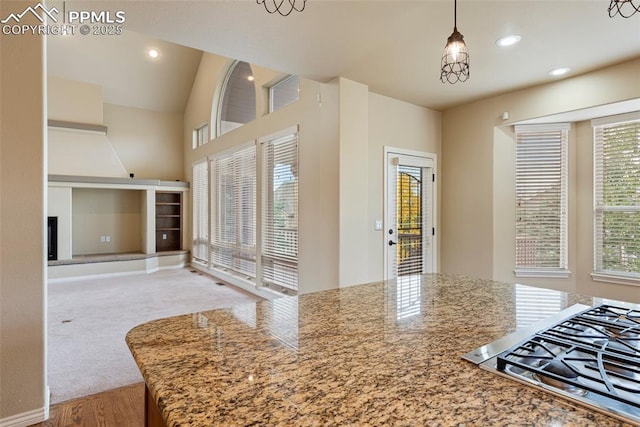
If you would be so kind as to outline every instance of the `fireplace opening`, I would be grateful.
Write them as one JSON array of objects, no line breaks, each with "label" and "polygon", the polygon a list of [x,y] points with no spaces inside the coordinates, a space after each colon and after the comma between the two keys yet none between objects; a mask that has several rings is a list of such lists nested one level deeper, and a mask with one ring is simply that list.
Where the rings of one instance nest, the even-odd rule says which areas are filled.
[{"label": "fireplace opening", "polygon": [[48,260],[58,260],[57,249],[57,217],[48,217],[48,225],[47,229],[48,241]]}]

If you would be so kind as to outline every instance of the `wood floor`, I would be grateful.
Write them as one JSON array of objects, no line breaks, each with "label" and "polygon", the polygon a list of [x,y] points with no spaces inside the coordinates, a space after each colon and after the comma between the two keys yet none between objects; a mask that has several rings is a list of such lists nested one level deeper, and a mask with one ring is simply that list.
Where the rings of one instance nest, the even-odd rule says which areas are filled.
[{"label": "wood floor", "polygon": [[74,426],[95,427],[142,427],[144,423],[144,384],[140,383],[81,398],[76,399],[54,405],[50,409],[50,418],[45,422],[33,425],[32,427],[70,427]]}]

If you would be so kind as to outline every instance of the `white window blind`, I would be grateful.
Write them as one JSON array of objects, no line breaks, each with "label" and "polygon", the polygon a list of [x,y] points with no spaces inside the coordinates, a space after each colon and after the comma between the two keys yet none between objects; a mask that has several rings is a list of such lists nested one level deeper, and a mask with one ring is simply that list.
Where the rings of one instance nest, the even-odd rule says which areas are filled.
[{"label": "white window blind", "polygon": [[204,265],[208,265],[209,219],[209,198],[208,196],[209,188],[208,164],[206,160],[193,164],[192,188],[193,200],[192,255],[193,260]]},{"label": "white window blind", "polygon": [[272,112],[276,111],[298,100],[299,98],[299,79],[297,75],[292,75],[282,80],[269,88],[269,94],[270,106],[269,111]]},{"label": "white window blind", "polygon": [[618,122],[610,123],[606,120],[594,120],[594,186],[595,218],[594,249],[595,273],[640,279],[640,114],[636,113],[626,116],[626,121],[619,117]]},{"label": "white window blind", "polygon": [[210,247],[210,259],[212,266],[240,273],[254,279],[256,271],[256,150],[254,143],[250,146],[231,153],[211,158],[211,170],[212,232]]},{"label": "white window blind", "polygon": [[562,276],[567,273],[567,244],[568,140],[569,124],[556,124],[552,125],[538,125],[516,126],[516,275],[555,275]]},{"label": "white window blind", "polygon": [[263,153],[262,216],[262,280],[265,285],[275,285],[290,289],[297,290],[298,286],[298,134],[296,130],[281,136],[268,138],[262,141]]},{"label": "white window blind", "polygon": [[424,270],[423,262],[424,254],[425,233],[432,232],[425,229],[426,222],[425,211],[422,207],[424,183],[423,167],[400,165],[397,168],[396,206],[395,221],[397,228],[397,275],[402,276],[414,274],[422,274]]}]

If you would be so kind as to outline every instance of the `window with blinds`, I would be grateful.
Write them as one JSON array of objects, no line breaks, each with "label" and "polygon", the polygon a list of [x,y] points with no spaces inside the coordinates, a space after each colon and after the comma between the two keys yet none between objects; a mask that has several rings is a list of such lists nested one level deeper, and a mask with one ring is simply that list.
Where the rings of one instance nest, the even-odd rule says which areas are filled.
[{"label": "window with blinds", "polygon": [[206,160],[197,163],[193,165],[192,183],[193,211],[192,242],[192,257],[195,262],[206,265],[208,264],[209,221],[209,199],[208,195],[209,189],[208,165]]},{"label": "window with blinds", "polygon": [[516,267],[515,272],[517,276],[539,276],[568,277],[567,246],[568,157],[568,138],[569,124],[553,124],[551,125],[530,125],[516,126]]},{"label": "window with blinds", "polygon": [[292,75],[269,87],[269,112],[273,112],[281,109],[299,99],[299,79],[297,75]]},{"label": "window with blinds", "polygon": [[594,132],[594,260],[594,273],[636,279],[640,279],[640,113],[634,113],[612,118],[599,119],[592,121]]},{"label": "window with blinds", "polygon": [[274,285],[288,289],[297,290],[298,286],[298,133],[296,129],[284,133],[280,135],[261,139],[263,154],[262,207],[262,280],[265,285]]},{"label": "window with blinds", "polygon": [[212,266],[240,273],[254,279],[256,275],[256,146],[251,145],[231,153],[213,157],[210,161],[211,175],[212,232],[210,244],[210,261]]}]

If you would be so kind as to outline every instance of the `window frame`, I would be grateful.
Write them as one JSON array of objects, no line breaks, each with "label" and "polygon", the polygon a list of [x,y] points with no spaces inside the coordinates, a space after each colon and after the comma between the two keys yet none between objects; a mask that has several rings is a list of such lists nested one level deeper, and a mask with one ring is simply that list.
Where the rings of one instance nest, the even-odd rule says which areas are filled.
[{"label": "window frame", "polygon": [[638,143],[640,147],[640,111],[591,120],[593,135],[593,214],[593,271],[591,275],[593,280],[620,284],[640,286],[640,271],[632,272],[617,270],[605,269],[603,265],[604,250],[603,252],[604,218],[606,212],[616,212],[635,213],[640,212],[640,205],[605,205],[604,175],[605,171],[604,158],[605,128],[619,128],[625,126],[633,126],[638,133]]},{"label": "window frame", "polygon": [[[262,286],[275,287],[282,290],[290,289],[294,291],[298,291],[299,233],[299,130],[297,125],[286,130],[259,139],[262,153],[262,179],[261,202],[262,206],[261,219],[261,241],[260,260],[261,270],[260,274]],[[294,195],[292,201],[292,208],[295,212],[295,254],[290,251],[278,251],[275,242],[289,242],[290,233],[283,236],[279,240],[275,233],[277,227],[274,214],[275,210],[275,200],[276,192],[273,186],[274,181],[275,165],[270,165],[271,157],[268,152],[276,144],[293,144],[294,148],[285,147],[287,154],[293,153],[295,156],[294,161],[298,169],[295,184]],[[290,224],[286,228],[291,232]],[[289,243],[286,249],[291,249]]]},{"label": "window frame", "polygon": [[[568,278],[571,274],[568,264],[568,206],[569,132],[571,127],[571,123],[556,123],[552,124],[515,125],[516,156],[515,221],[515,264],[514,273],[515,277],[557,278]],[[558,262],[556,266],[533,266],[525,264],[526,254],[522,254],[525,250],[521,247],[523,243],[519,243],[520,235],[520,219],[521,200],[525,195],[523,188],[528,187],[540,188],[546,184],[541,181],[559,179],[558,200],[558,211],[553,213],[557,214],[558,228],[558,239],[550,243],[548,250],[558,250],[556,255]],[[544,154],[545,148],[542,144],[549,145],[549,141],[554,144],[553,134],[559,132],[558,144],[559,158],[555,159],[532,159],[532,156]],[[527,141],[531,144],[536,142],[542,145],[529,152],[519,151]],[[536,171],[546,170],[544,175],[538,172],[532,174],[523,170],[527,167],[525,162],[531,162]],[[545,239],[538,238],[535,247],[544,249],[544,245],[539,243]],[[534,224],[540,220],[532,218],[530,224]],[[544,263],[544,260],[536,258],[535,262]],[[549,135],[543,141],[544,135]],[[554,170],[555,163],[559,164]],[[521,138],[520,135],[529,135]]]},{"label": "window frame", "polygon": [[[210,224],[210,178],[209,163],[206,158],[197,162],[193,163],[192,168],[192,201],[193,211],[192,218],[193,222],[192,227],[192,260],[201,265],[209,266],[209,246]],[[198,175],[198,169],[204,169],[204,179],[197,179]],[[204,245],[204,257],[197,249],[200,245]],[[204,235],[201,234],[204,228]]]},{"label": "window frame", "polygon": [[[216,137],[219,137],[234,130],[235,128],[222,132],[222,121],[223,108],[228,89],[229,89],[229,83],[235,71],[240,64],[245,63],[251,70],[251,64],[247,62],[238,60],[234,60],[226,70],[222,85],[221,84],[216,110]],[[254,110],[253,119],[246,123],[242,123],[239,127],[254,120],[258,117],[258,112],[255,101],[256,101],[256,89],[255,80],[251,80],[252,87],[254,95],[253,104]]]},{"label": "window frame", "polygon": [[[247,280],[255,281],[257,272],[257,152],[255,141],[236,147],[230,151],[216,154],[209,157],[210,185],[210,221],[209,262],[211,267],[234,272]],[[254,221],[245,221],[246,206],[244,202],[247,191],[247,182],[251,186],[250,197],[250,215]],[[221,198],[229,193],[219,191],[221,185],[225,185],[232,191],[233,204],[222,203]],[[222,182],[218,162],[230,162],[231,168]],[[231,224],[233,228],[232,233],[235,241],[226,240],[220,234],[224,232],[223,228]],[[222,261],[223,256],[215,252],[225,249],[232,253],[231,262],[227,263]],[[248,245],[244,239],[246,231],[252,232],[252,243]],[[253,157],[247,161],[246,157]],[[252,173],[246,174],[249,169]],[[228,213],[232,216],[227,218]]]},{"label": "window frame", "polygon": [[210,139],[209,126],[208,122],[201,125],[194,129],[193,134],[193,139],[192,148],[195,149],[208,143]]}]

